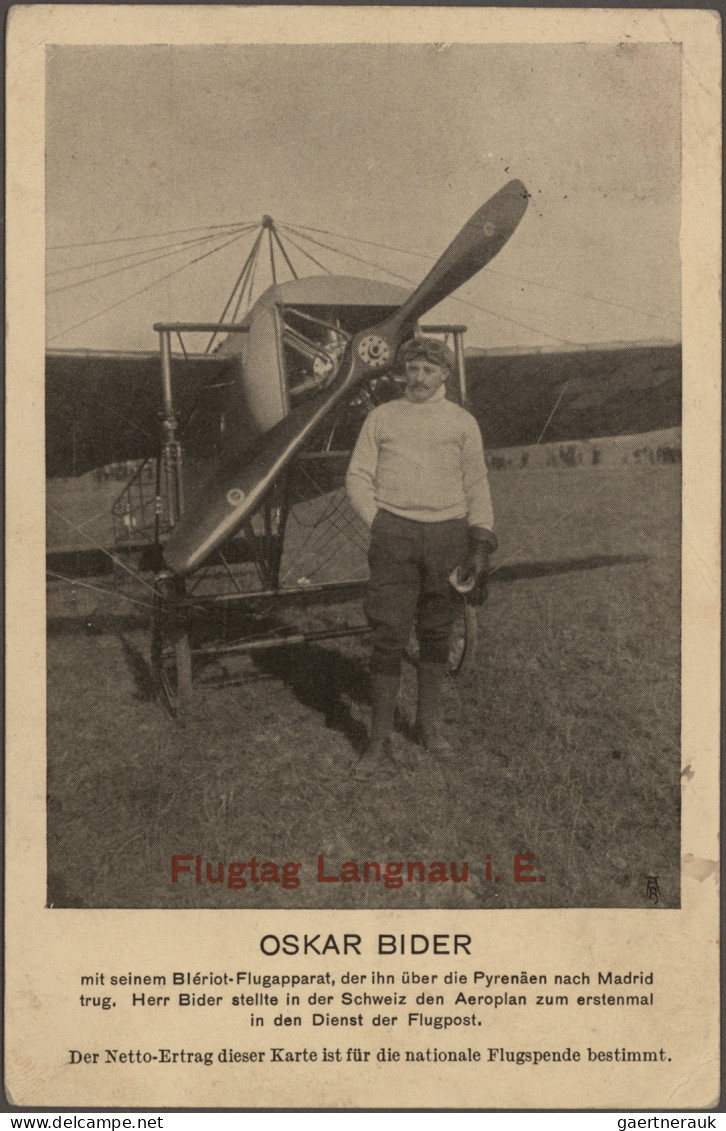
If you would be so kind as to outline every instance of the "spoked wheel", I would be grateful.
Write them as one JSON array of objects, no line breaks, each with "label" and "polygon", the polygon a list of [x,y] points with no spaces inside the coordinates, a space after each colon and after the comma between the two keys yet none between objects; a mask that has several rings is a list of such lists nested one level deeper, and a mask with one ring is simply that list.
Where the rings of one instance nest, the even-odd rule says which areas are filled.
[{"label": "spoked wheel", "polygon": [[[447,671],[450,676],[456,676],[472,669],[476,658],[478,631],[477,609],[468,604],[463,595],[457,594],[457,610],[451,633]],[[418,662],[419,654],[418,640],[413,629],[406,652],[406,659],[415,666]]]},{"label": "spoked wheel", "polygon": [[476,607],[470,605],[462,595],[458,594],[457,613],[451,633],[448,666],[448,674],[453,676],[472,670],[476,657],[478,637],[478,621]]},{"label": "spoked wheel", "polygon": [[187,610],[179,607],[179,601],[184,596],[185,588],[183,579],[161,575],[156,578],[156,586],[151,645],[151,660],[158,697],[176,720],[184,726],[192,704],[193,690],[189,614]]}]

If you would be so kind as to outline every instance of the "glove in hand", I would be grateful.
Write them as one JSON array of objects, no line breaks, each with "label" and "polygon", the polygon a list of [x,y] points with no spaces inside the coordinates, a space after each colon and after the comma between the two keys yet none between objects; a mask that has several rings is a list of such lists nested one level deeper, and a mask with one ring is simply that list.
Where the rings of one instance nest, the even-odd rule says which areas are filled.
[{"label": "glove in hand", "polygon": [[463,572],[468,582],[473,579],[473,585],[466,595],[467,602],[471,605],[480,606],[487,600],[488,595],[487,582],[490,569],[490,554],[496,550],[498,542],[495,535],[487,529],[471,526],[469,534],[469,555]]}]

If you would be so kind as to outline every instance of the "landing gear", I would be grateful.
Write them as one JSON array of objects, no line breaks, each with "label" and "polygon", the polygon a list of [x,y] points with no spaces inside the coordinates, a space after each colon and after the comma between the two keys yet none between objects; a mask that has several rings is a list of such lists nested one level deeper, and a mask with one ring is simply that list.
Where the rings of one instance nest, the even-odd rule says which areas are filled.
[{"label": "landing gear", "polygon": [[476,656],[478,636],[478,622],[476,608],[466,602],[460,594],[460,606],[452,630],[448,663],[448,674],[453,676],[464,673],[472,669]]},{"label": "landing gear", "polygon": [[[447,670],[448,676],[456,676],[472,669],[476,656],[478,633],[478,624],[476,608],[468,604],[462,595],[457,594],[457,610],[451,632]],[[419,657],[419,648],[415,628],[412,633],[404,656],[412,665],[417,666]]]}]

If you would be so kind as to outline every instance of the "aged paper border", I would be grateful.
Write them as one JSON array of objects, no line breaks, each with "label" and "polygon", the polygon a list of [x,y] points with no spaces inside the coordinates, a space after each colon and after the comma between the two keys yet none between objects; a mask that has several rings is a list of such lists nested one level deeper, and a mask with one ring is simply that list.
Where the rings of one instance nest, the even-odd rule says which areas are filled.
[{"label": "aged paper border", "polygon": [[[718,851],[720,443],[720,47],[718,18],[714,12],[682,10],[194,7],[38,5],[11,9],[8,26],[7,469],[7,669],[6,1090],[11,1103],[27,1106],[509,1108],[583,1107],[680,1109],[710,1107],[718,1103]],[[684,787],[682,905],[680,911],[522,911],[475,912],[45,911],[45,717],[43,339],[44,188],[43,183],[45,45],[49,43],[370,42],[615,42],[622,40],[683,43],[684,520],[683,525],[683,761],[694,772]],[[469,931],[474,939],[474,967],[540,969],[544,953],[564,969],[618,967],[656,970],[659,1006],[644,1021],[622,1018],[616,1043],[640,1048],[668,1044],[674,1061],[660,1070],[553,1066],[524,1073],[508,1065],[491,1079],[464,1066],[416,1073],[379,1063],[325,1074],[300,1063],[279,1074],[266,1067],[244,1077],[139,1066],[132,1075],[81,1066],[70,1071],[61,1054],[81,1040],[96,1048],[109,1044],[104,1016],[80,1016],[71,1001],[82,969],[259,969],[261,934],[326,930],[360,932],[367,947],[360,969],[372,969],[377,930]],[[117,1044],[170,1044],[172,1029],[201,1048],[229,1043],[215,1014],[182,1020],[127,1015],[117,1026]],[[585,1020],[575,1028],[569,1018],[548,1024],[547,1047],[588,1044]],[[513,1046],[532,1047],[525,1022],[512,1020],[499,1035]],[[288,1048],[311,1041],[306,1031],[284,1039]],[[334,975],[352,964],[343,958],[329,962]],[[370,1032],[373,1045],[387,1043]]]}]

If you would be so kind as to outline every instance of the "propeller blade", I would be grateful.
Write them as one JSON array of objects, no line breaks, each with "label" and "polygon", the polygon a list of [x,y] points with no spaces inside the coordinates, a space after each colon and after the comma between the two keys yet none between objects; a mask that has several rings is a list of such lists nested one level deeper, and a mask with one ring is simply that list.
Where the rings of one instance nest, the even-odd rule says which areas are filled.
[{"label": "propeller blade", "polygon": [[[192,573],[228,538],[232,536],[257,509],[285,466],[335,404],[339,401],[353,382],[347,380],[332,390],[328,390],[295,409],[264,434],[253,448],[228,461],[191,497],[180,520],[173,529],[163,551],[165,561],[176,574],[185,575]],[[349,359],[349,371],[354,368]]]},{"label": "propeller blade", "polygon": [[184,514],[171,533],[164,549],[164,557],[171,570],[183,576],[193,572],[254,513],[285,466],[342,397],[365,377],[382,375],[391,367],[401,342],[412,332],[418,319],[484,267],[506,243],[526,210],[528,195],[522,182],[513,179],[474,214],[414,292],[390,318],[372,328],[358,332],[348,344],[333,385],[308,402],[299,406],[262,436],[255,447],[230,460],[190,499]]}]

